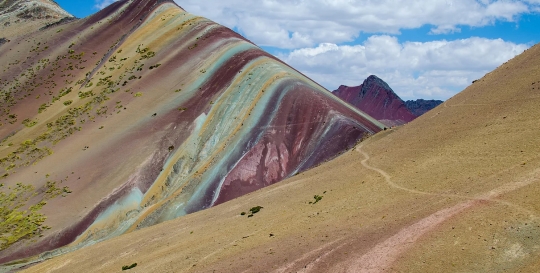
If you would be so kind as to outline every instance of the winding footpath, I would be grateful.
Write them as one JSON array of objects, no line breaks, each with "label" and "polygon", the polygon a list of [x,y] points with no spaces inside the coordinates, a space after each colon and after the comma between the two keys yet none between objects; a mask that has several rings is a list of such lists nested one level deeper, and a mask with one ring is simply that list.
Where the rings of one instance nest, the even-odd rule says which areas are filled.
[{"label": "winding footpath", "polygon": [[393,182],[390,175],[383,170],[369,165],[368,162],[370,158],[369,154],[362,150],[363,144],[356,149],[366,158],[360,162],[366,168],[377,172],[383,176],[388,185],[394,188],[415,194],[430,195],[437,195],[443,197],[455,197],[469,199],[451,207],[440,210],[401,230],[397,233],[389,238],[378,244],[360,257],[356,259],[348,261],[346,265],[339,266],[346,272],[364,272],[368,273],[383,272],[388,269],[396,261],[398,257],[408,249],[413,246],[418,239],[445,221],[482,201],[489,201],[499,203],[528,212],[533,221],[539,218],[531,211],[508,202],[493,199],[505,194],[536,182],[540,181],[540,169],[536,170],[529,175],[527,179],[507,184],[479,196],[475,198],[463,196],[442,194],[428,193],[406,188]]},{"label": "winding footpath", "polygon": [[[347,260],[334,266],[332,272],[369,273],[387,272],[399,257],[409,249],[422,237],[447,220],[485,201],[501,204],[526,213],[533,221],[538,221],[539,217],[534,212],[513,203],[497,199],[496,198],[502,195],[539,181],[540,181],[540,168],[531,173],[524,179],[512,182],[475,197],[447,194],[430,193],[407,188],[392,181],[392,177],[385,171],[369,164],[370,157],[361,144],[355,150],[365,157],[361,162],[362,166],[380,174],[390,187],[413,194],[456,198],[465,200],[453,206],[439,210],[424,218],[402,229],[395,234],[374,246],[365,253],[351,257]],[[333,253],[347,245],[348,240],[343,238],[326,244],[319,248],[304,254],[299,258],[274,271],[278,273],[291,271],[296,268],[301,268],[298,272],[318,272],[318,265],[323,263]]]}]

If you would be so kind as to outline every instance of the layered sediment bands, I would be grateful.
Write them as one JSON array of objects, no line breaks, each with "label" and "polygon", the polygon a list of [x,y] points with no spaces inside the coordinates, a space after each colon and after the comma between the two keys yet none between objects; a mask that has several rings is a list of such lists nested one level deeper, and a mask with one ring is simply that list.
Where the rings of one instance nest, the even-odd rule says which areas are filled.
[{"label": "layered sediment bands", "polygon": [[376,76],[371,75],[364,81],[362,85],[354,87],[350,87],[342,85],[332,93],[365,112],[388,126],[400,125],[412,121],[417,117],[409,110],[402,99],[392,90],[388,84]]},{"label": "layered sediment bands", "polygon": [[4,99],[0,111],[0,150],[2,182],[9,186],[21,181],[30,181],[38,189],[52,182],[69,189],[71,193],[49,200],[43,211],[51,228],[33,242],[21,242],[0,253],[1,263],[49,252],[33,259],[42,259],[98,242],[143,227],[152,225],[209,207],[272,184],[323,162],[350,148],[366,135],[380,131],[383,125],[364,113],[338,99],[329,92],[232,31],[209,20],[186,12],[171,1],[138,0],[117,2],[94,15],[77,21],[49,27],[38,33],[14,39],[0,47],[0,65],[6,69],[0,76],[0,86]]}]

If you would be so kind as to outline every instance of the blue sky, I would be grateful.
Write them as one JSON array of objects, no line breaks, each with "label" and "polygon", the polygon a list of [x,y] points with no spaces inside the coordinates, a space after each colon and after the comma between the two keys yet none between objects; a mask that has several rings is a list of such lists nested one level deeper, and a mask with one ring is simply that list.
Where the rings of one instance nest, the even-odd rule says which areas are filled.
[{"label": "blue sky", "polygon": [[[307,75],[330,90],[334,90],[341,84],[352,86],[361,84],[369,75],[374,74],[386,81],[404,99],[424,98],[429,99],[447,99],[490,71],[540,41],[540,0],[381,0],[377,1],[361,0],[271,0],[259,1],[237,0],[175,0],[179,5],[188,11],[208,18],[233,29]],[[56,0],[59,5],[72,14],[80,18],[86,17],[113,2],[115,0],[88,0],[78,1]]]}]

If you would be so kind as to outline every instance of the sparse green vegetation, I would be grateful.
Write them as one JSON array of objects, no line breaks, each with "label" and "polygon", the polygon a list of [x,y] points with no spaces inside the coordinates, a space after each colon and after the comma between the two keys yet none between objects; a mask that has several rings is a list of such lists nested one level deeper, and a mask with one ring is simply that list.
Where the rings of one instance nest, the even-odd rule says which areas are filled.
[{"label": "sparse green vegetation", "polygon": [[37,123],[37,121],[35,121],[28,119],[24,119],[26,120],[23,120],[22,124],[29,128],[35,126]]},{"label": "sparse green vegetation", "polygon": [[139,45],[135,53],[139,53],[141,56],[139,60],[147,59],[151,58],[155,56],[155,52],[151,51],[150,50],[147,46],[146,48],[142,49],[141,50]]},{"label": "sparse green vegetation", "polygon": [[131,269],[137,266],[137,263],[134,263],[132,264],[128,266],[129,265],[122,266],[122,269],[123,271]]},{"label": "sparse green vegetation", "polygon": [[46,110],[46,109],[49,105],[47,103],[43,103],[43,105],[42,103],[38,109],[38,113],[41,113]]},{"label": "sparse green vegetation", "polygon": [[[9,81],[0,78],[0,87],[2,87],[3,108],[0,108],[0,116],[4,116],[5,121],[0,122],[0,127],[6,123],[16,124],[21,122],[17,114],[12,112],[10,108],[26,97],[41,99],[37,112],[41,114],[58,101],[67,106],[71,106],[63,114],[53,120],[48,121],[45,126],[38,128],[43,130],[38,136],[22,144],[0,158],[0,167],[4,169],[0,173],[1,180],[16,172],[19,167],[30,165],[53,153],[49,147],[77,132],[82,130],[81,125],[85,123],[95,121],[96,117],[108,115],[109,110],[106,103],[110,98],[108,95],[122,90],[131,94],[136,97],[141,97],[144,93],[124,89],[120,86],[126,86],[132,80],[141,79],[141,75],[136,74],[135,70],[143,72],[144,62],[157,54],[141,44],[137,51],[140,55],[131,67],[123,69],[123,62],[129,59],[129,57],[119,55],[123,50],[118,50],[101,69],[93,75],[104,75],[98,82],[94,79],[91,71],[85,71],[85,78],[76,78],[78,73],[72,71],[84,69],[83,63],[88,61],[84,52],[76,52],[76,41],[69,41],[67,52],[50,60],[45,58],[31,64],[28,69],[20,72],[20,77],[25,78],[24,82],[13,77],[12,86],[8,91],[3,88]],[[72,106],[80,100],[62,100],[62,97],[73,92],[74,88],[83,88],[78,92],[78,96],[82,101],[79,107]],[[32,48],[33,52],[41,52],[49,47],[44,43],[37,42]],[[36,125],[38,120],[25,119],[22,123],[29,128]],[[118,114],[127,109],[123,104],[117,103],[113,112]],[[13,65],[25,64],[26,60],[15,60],[8,64],[5,69],[9,69]],[[110,70],[122,71],[121,75],[106,77]],[[161,64],[153,64],[151,69],[158,68]],[[101,64],[107,60],[99,60],[97,64]],[[49,95],[49,100],[43,100]],[[97,51],[92,54],[97,55]]]},{"label": "sparse green vegetation", "polygon": [[314,197],[315,201],[311,202],[308,203],[310,204],[315,204],[322,200],[323,196],[318,195],[314,195]]},{"label": "sparse green vegetation", "polygon": [[20,183],[4,192],[4,184],[0,184],[0,251],[7,248],[16,242],[42,236],[43,231],[51,228],[42,224],[47,218],[39,212],[46,203],[44,198],[36,204],[31,206],[27,209],[23,209],[28,206],[27,202],[37,194],[33,186]]},{"label": "sparse green vegetation", "polygon": [[[264,207],[260,206],[255,206],[250,209],[250,215],[249,213],[248,218],[253,217],[256,213],[260,212],[260,210]],[[242,212],[241,215],[246,215],[246,213],[244,212]]]}]

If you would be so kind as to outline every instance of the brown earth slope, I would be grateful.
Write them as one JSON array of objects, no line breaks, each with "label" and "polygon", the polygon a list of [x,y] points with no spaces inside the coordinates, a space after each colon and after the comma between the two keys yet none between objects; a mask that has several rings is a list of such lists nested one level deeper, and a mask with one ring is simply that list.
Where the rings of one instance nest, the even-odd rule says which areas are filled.
[{"label": "brown earth slope", "polygon": [[[122,236],[45,262],[30,268],[27,272],[119,272],[124,265],[139,264],[131,272],[537,272],[540,265],[540,142],[538,136],[540,132],[540,46],[536,45],[486,76],[430,113],[396,130],[388,130],[373,137],[363,145],[328,163],[280,183],[216,207]],[[265,207],[251,218],[239,214],[254,206]],[[311,204],[314,195],[324,196],[317,204]]]},{"label": "brown earth slope", "polygon": [[[536,45],[486,76],[430,113],[400,128],[380,133],[355,149],[326,164],[280,183],[216,207],[116,238],[45,262],[30,268],[27,272],[71,272],[82,269],[91,272],[119,272],[124,265],[139,264],[131,272],[537,272],[540,262],[540,142],[538,136],[540,132],[540,46]],[[255,206],[265,207],[260,212],[249,218],[240,214]],[[315,195],[323,196],[319,202],[312,204]]]}]

